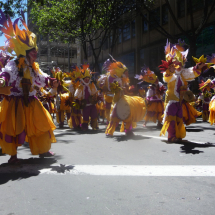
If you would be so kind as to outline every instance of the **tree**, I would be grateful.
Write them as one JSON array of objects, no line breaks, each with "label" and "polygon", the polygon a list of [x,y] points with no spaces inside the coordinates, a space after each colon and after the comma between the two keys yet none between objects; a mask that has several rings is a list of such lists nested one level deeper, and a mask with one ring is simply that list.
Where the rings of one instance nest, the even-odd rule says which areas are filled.
[{"label": "tree", "polygon": [[[95,67],[96,71],[100,71],[98,63],[98,58],[101,52],[102,48],[110,34],[113,33],[112,47],[114,46],[114,42],[116,42],[118,34],[118,28],[122,26],[124,22],[128,20],[128,16],[124,15],[130,13],[135,5],[132,1],[124,0],[108,0],[110,1],[102,0],[80,0],[82,1],[74,0],[66,0],[62,1],[54,0],[50,1],[44,0],[44,4],[37,3],[32,0],[30,1],[31,7],[31,18],[33,22],[37,24],[38,28],[38,33],[45,35],[49,34],[52,39],[68,42],[68,38],[78,38],[81,43],[83,47],[85,60],[88,56],[87,50],[87,46],[90,45],[95,62]],[[96,43],[99,38],[100,42]]]},{"label": "tree", "polygon": [[[180,31],[182,36],[186,38],[188,42],[189,48],[189,56],[196,56],[197,46],[197,39],[200,34],[201,34],[203,29],[207,26],[209,18],[214,11],[215,7],[215,0],[187,0],[187,10],[188,16],[190,20],[191,25],[191,29],[188,31],[182,28],[175,14],[173,9],[170,4],[170,0],[165,0],[168,10],[174,23]],[[143,11],[144,10],[151,14],[153,13],[153,9],[150,4],[150,9],[146,4],[144,0],[138,0],[136,1],[137,5],[137,14],[141,15],[145,21],[146,21],[150,24],[149,25],[153,23],[156,30],[167,38],[174,42],[176,42],[178,38],[178,35],[172,35],[164,29],[156,19],[156,16],[152,16],[153,18],[152,20],[146,19],[148,18],[144,16]],[[198,21],[194,20],[194,13],[196,9],[197,6],[201,6],[202,12],[202,16],[200,21]],[[193,65],[194,65],[194,61],[191,61]]]},{"label": "tree", "polygon": [[[25,2],[25,0],[10,0],[4,1],[0,0],[0,7],[3,12],[6,16],[10,16],[10,18],[15,18],[17,16],[21,16],[21,11],[26,12],[27,10],[27,6]],[[1,37],[3,33],[0,30],[0,35]]]}]

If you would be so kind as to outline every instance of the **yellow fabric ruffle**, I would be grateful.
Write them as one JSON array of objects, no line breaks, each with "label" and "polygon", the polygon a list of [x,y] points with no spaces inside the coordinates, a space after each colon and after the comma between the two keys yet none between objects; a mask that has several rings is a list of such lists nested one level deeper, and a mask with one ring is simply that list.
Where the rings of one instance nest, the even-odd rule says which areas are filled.
[{"label": "yellow fabric ruffle", "polygon": [[196,122],[196,117],[201,115],[202,113],[198,111],[191,105],[187,102],[185,103],[187,104],[183,103],[182,103],[183,119],[184,120],[186,125],[189,125]]},{"label": "yellow fabric ruffle", "polygon": [[31,100],[28,107],[24,106],[22,100],[18,98],[11,98],[9,102],[6,98],[0,103],[0,122],[1,126],[0,131],[3,135],[3,139],[0,139],[0,145],[2,148],[4,153],[11,155],[17,154],[16,147],[21,145],[18,142],[18,138],[14,139],[12,143],[5,142],[5,136],[6,134],[10,136],[15,137],[25,131],[27,136],[26,141],[29,141],[29,143],[32,154],[36,155],[37,154],[41,154],[47,152],[51,148],[51,143],[56,142],[53,132],[56,128],[52,120],[52,118],[48,111],[44,108],[41,102],[36,99]]},{"label": "yellow fabric ruffle", "polygon": [[[157,119],[160,122],[162,122],[162,117],[164,110],[164,105],[162,101],[162,103],[158,102],[151,102],[147,107],[147,112],[145,117],[144,120],[148,122],[148,121],[152,121],[152,122],[156,123]],[[154,116],[150,116],[150,114],[147,114],[150,112],[155,112]]]},{"label": "yellow fabric ruffle", "polygon": [[113,99],[113,97],[109,96],[108,97],[105,93],[104,96],[104,100],[109,103],[112,103]]},{"label": "yellow fabric ruffle", "polygon": [[183,123],[183,119],[175,116],[167,116],[161,130],[160,135],[161,136],[165,136],[166,132],[168,129],[170,125],[171,120],[172,121],[176,121],[175,122],[176,138],[184,138],[186,135],[186,131],[185,127]]},{"label": "yellow fabric ruffle", "polygon": [[105,132],[105,134],[108,134],[112,136],[115,130],[117,125],[119,124],[120,120],[119,118],[115,117],[111,119],[111,123],[110,121]]},{"label": "yellow fabric ruffle", "polygon": [[65,111],[70,111],[71,107],[70,109],[70,106],[66,106],[65,103],[66,100],[69,99],[69,93],[68,93],[61,94],[61,98],[60,96],[61,99],[60,110]]},{"label": "yellow fabric ruffle", "polygon": [[210,112],[209,117],[209,121],[212,126],[215,122],[215,100],[212,100],[209,104],[209,110]]}]

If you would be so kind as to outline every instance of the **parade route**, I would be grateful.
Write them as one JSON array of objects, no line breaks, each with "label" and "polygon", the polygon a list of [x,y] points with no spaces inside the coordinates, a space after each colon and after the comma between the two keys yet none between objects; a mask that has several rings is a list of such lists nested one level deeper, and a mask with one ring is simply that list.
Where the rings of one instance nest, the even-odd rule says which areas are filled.
[{"label": "parade route", "polygon": [[[46,158],[42,159],[31,155],[27,144],[18,149],[18,155],[22,160],[21,165],[7,165],[8,156],[0,155],[0,192],[4,194],[0,198],[0,214],[5,215],[12,214],[19,215],[62,214],[71,215],[99,214],[129,215],[186,214],[192,215],[201,214],[212,215],[214,210],[214,184],[215,168],[214,155],[215,151],[214,142],[214,127],[198,119],[197,123],[187,127],[187,136],[185,142],[173,144],[168,144],[165,137],[159,137],[159,131],[154,123],[149,123],[147,127],[143,129],[141,121],[134,130],[134,136],[128,137],[118,131],[111,137],[105,137],[105,125],[101,124],[98,131],[90,130],[86,132],[70,130],[67,125],[62,129],[56,128],[55,133],[57,143],[52,143],[52,150],[57,154],[52,158]],[[4,207],[6,200],[8,207]],[[8,206],[13,204],[13,208]]]}]

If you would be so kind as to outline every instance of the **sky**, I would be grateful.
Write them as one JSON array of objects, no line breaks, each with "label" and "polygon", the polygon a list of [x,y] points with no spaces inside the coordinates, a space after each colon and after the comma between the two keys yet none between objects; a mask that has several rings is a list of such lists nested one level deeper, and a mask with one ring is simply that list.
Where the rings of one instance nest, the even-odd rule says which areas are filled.
[{"label": "sky", "polygon": [[[0,36],[0,46],[4,46],[4,43],[6,39],[4,35],[2,36]],[[25,13],[25,18],[27,23],[27,13]],[[17,17],[13,19],[12,18],[12,22],[17,18],[19,18]]]}]

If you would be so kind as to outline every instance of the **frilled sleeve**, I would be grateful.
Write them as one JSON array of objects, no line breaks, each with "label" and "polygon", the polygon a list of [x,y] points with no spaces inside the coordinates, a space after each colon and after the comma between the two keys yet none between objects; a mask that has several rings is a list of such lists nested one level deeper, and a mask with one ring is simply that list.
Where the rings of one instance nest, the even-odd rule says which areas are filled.
[{"label": "frilled sleeve", "polygon": [[92,87],[91,91],[92,95],[95,95],[97,92],[98,91],[94,83],[92,83]]},{"label": "frilled sleeve", "polygon": [[32,81],[33,83],[31,84],[35,85],[40,88],[43,87],[47,86],[49,85],[49,81],[50,77],[49,75],[43,72],[39,69],[39,70],[40,71],[35,73],[37,74],[32,77]]},{"label": "frilled sleeve", "polygon": [[181,75],[183,78],[184,79],[187,81],[191,81],[197,77],[201,74],[201,70],[198,70],[197,68],[197,64],[196,66],[188,68],[184,68],[181,74]]},{"label": "frilled sleeve", "polygon": [[172,76],[168,75],[165,71],[163,74],[163,80],[165,83],[169,83],[170,82],[174,79],[176,78],[175,75],[176,74],[170,75]]},{"label": "frilled sleeve", "polygon": [[83,95],[83,89],[81,88],[84,88],[80,85],[76,90],[74,95],[75,99],[77,99],[81,100]]},{"label": "frilled sleeve", "polygon": [[69,90],[72,95],[73,95],[75,91],[74,88],[73,84],[70,84],[69,86]]},{"label": "frilled sleeve", "polygon": [[1,73],[0,74],[0,78],[4,80],[6,85],[6,86],[10,85],[15,81],[17,80],[18,73],[18,69],[16,64],[15,61],[10,61],[6,64],[5,68],[3,68]]}]

